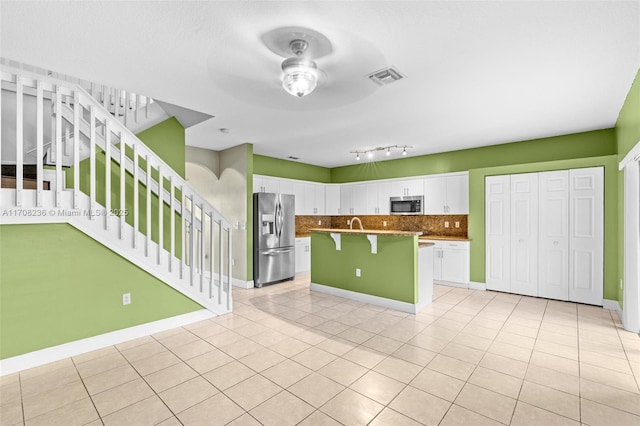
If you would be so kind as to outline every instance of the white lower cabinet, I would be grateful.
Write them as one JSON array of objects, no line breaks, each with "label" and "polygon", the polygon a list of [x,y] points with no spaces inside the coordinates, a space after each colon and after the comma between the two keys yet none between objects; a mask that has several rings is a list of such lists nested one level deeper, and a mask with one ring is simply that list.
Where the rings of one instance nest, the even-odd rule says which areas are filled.
[{"label": "white lower cabinet", "polygon": [[425,240],[424,240],[420,240],[429,242],[434,244],[434,263],[433,265],[434,281],[446,284],[449,283],[462,285],[466,287],[469,283],[470,279],[470,266],[469,262],[470,244],[468,241]]},{"label": "white lower cabinet", "polygon": [[295,274],[304,273],[310,271],[311,252],[310,247],[310,237],[301,237],[295,239]]},{"label": "white lower cabinet", "polygon": [[487,177],[485,182],[486,212],[486,279],[487,289],[597,305],[603,305],[604,211],[604,172],[602,167]]}]

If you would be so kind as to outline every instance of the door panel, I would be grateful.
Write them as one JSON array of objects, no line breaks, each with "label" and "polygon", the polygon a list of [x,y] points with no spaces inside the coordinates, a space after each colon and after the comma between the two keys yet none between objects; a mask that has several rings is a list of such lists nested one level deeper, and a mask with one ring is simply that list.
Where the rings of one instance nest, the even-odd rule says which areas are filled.
[{"label": "door panel", "polygon": [[599,305],[603,305],[603,261],[604,197],[604,175],[602,167],[570,170],[570,215],[571,219],[569,248],[570,254],[569,300],[584,303]]},{"label": "door panel", "polygon": [[486,284],[488,290],[510,291],[510,266],[511,262],[510,249],[510,176],[487,176],[485,181],[486,195],[486,210],[485,214],[486,228]]},{"label": "door panel", "polygon": [[568,228],[569,218],[569,173],[567,169],[562,171],[545,172],[539,173],[539,255],[538,296],[562,300],[569,300],[569,232]]},{"label": "door panel", "polygon": [[516,293],[537,296],[538,254],[538,174],[534,173],[511,175],[511,233],[510,237],[511,257],[511,270],[510,291]]}]

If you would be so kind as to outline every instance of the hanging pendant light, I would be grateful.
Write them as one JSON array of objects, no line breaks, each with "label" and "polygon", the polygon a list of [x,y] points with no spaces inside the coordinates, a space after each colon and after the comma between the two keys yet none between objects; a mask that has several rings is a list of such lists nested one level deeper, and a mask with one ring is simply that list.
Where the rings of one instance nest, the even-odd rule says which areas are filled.
[{"label": "hanging pendant light", "polygon": [[289,46],[292,52],[295,56],[287,59],[282,62],[282,69],[284,73],[282,80],[282,85],[285,90],[292,95],[298,97],[302,97],[308,95],[316,88],[318,81],[318,73],[317,66],[314,61],[302,57],[309,44],[304,40],[296,39],[290,42]]}]

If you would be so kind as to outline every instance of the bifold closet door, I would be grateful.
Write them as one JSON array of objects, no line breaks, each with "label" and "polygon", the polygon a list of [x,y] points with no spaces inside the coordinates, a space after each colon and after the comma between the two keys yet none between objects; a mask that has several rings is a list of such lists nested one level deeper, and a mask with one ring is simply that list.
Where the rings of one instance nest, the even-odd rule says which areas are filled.
[{"label": "bifold closet door", "polygon": [[511,189],[511,233],[510,237],[511,257],[511,279],[510,292],[533,296],[537,296],[538,270],[538,173],[533,173],[511,175],[510,185]]},{"label": "bifold closet door", "polygon": [[552,299],[569,300],[569,170],[560,171],[544,172],[539,173],[539,235],[538,296]]},{"label": "bifold closet door", "polygon": [[570,198],[569,225],[569,300],[577,302],[598,305],[603,305],[603,240],[604,218],[604,171],[602,167],[574,169],[569,171]]},{"label": "bifold closet door", "polygon": [[510,251],[510,222],[511,216],[510,195],[510,175],[503,176],[487,176],[485,182],[485,202],[486,264],[485,278],[487,290],[510,291],[511,260]]}]

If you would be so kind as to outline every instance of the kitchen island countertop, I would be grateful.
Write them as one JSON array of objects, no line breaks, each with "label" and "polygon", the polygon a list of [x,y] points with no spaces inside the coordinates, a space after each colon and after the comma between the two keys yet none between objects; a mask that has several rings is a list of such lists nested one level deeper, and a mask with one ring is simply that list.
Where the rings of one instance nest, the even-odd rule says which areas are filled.
[{"label": "kitchen island countertop", "polygon": [[397,236],[419,236],[423,234],[421,231],[408,231],[390,230],[386,230],[364,229],[366,230],[355,229],[327,228],[313,228],[309,230],[312,232],[339,233],[350,234],[380,235]]},{"label": "kitchen island countertop", "polygon": [[456,236],[445,236],[427,235],[423,234],[419,236],[420,241],[421,240],[433,240],[454,241],[471,241],[470,239],[466,237]]}]

